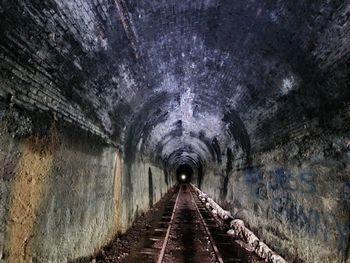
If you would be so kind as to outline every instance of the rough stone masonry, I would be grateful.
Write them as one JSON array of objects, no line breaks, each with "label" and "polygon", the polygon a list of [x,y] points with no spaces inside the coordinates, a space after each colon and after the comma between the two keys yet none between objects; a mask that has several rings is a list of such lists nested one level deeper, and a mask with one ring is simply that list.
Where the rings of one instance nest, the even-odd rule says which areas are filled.
[{"label": "rough stone masonry", "polygon": [[86,257],[95,253],[115,235],[125,231],[135,219],[163,196],[176,182],[176,169],[187,164],[193,171],[192,182],[248,226],[266,244],[291,262],[350,262],[350,2],[337,0],[292,1],[280,0],[259,1],[253,0],[143,0],[52,0],[40,1],[18,0],[0,0],[0,262],[64,262]]}]

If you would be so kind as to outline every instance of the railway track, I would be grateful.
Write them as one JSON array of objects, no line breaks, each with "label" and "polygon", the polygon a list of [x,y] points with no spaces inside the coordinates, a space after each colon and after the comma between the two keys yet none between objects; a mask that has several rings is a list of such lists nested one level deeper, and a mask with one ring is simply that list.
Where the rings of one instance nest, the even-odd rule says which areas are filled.
[{"label": "railway track", "polygon": [[170,199],[156,227],[152,231],[140,250],[130,254],[131,255],[122,262],[135,263],[140,262],[144,263],[151,262],[164,263],[177,262],[198,262],[202,263],[221,262],[262,262],[252,253],[247,251],[237,244],[234,239],[226,234],[222,225],[220,226],[205,206],[194,192],[192,186],[188,185],[181,185]]}]

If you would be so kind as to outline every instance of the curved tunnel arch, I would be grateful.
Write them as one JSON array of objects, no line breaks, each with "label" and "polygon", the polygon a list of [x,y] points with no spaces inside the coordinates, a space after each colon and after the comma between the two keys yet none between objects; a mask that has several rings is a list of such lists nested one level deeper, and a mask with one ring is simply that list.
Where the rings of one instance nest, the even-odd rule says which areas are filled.
[{"label": "curved tunnel arch", "polygon": [[[113,234],[126,229],[137,216],[145,212],[176,183],[176,172],[181,165],[189,165],[193,171],[192,181],[258,232],[266,242],[278,242],[277,248],[287,256],[297,254],[289,259],[307,262],[347,261],[349,257],[348,231],[349,221],[349,103],[350,99],[349,78],[349,7],[347,1],[304,1],[189,0],[163,1],[149,0],[83,1],[48,0],[44,1],[14,0],[0,2],[0,154],[2,186],[1,227],[12,240],[27,240],[39,262],[48,262],[47,254],[52,253],[52,261],[65,262],[96,250]],[[35,193],[35,183],[40,183],[37,198],[23,198],[29,208],[44,206],[27,217],[18,219],[15,215],[23,205],[14,195],[23,189]],[[21,257],[27,253],[26,242],[11,248],[0,241],[0,256]],[[50,147],[49,151],[36,152],[38,142],[50,143],[54,140],[60,141],[59,147]],[[41,153],[49,162],[38,168],[30,163],[41,165]],[[61,236],[67,242],[63,248],[55,236]],[[72,224],[71,233],[65,228]],[[63,251],[53,249],[54,244]]]},{"label": "curved tunnel arch", "polygon": [[183,164],[179,164],[176,168],[176,175],[177,181],[179,184],[184,183],[188,184],[188,183],[192,182],[192,177],[194,173],[193,169],[189,164],[185,163]]},{"label": "curved tunnel arch", "polygon": [[190,166],[193,172],[191,178],[191,182],[195,183],[199,185],[200,185],[204,175],[205,168],[208,164],[206,160],[201,158],[199,155],[193,152],[192,153],[188,152],[184,152],[181,150],[177,151],[175,151],[170,155],[166,161],[167,162],[167,166],[171,175],[177,178],[177,170],[180,166],[185,165],[186,165]]},{"label": "curved tunnel arch", "polygon": [[[164,166],[170,167],[174,166],[173,162],[180,161],[172,156],[182,156],[185,154],[191,154],[197,156],[196,166],[200,165],[202,167],[206,167],[205,163],[220,162],[222,153],[226,147],[224,146],[221,148],[216,138],[208,138],[205,136],[203,131],[196,134],[192,132],[187,136],[183,134],[183,129],[179,125],[172,130],[170,129],[156,144],[152,144],[153,148],[145,149],[150,146],[144,143],[139,154],[143,155],[148,152],[154,153],[152,159],[163,162]],[[225,139],[229,145],[240,145],[245,153],[246,159],[249,159],[249,139],[247,143],[247,133],[244,134],[244,128],[235,128],[235,123],[232,122],[228,124],[230,130],[226,131],[230,137]],[[147,136],[142,139],[145,142],[150,140]],[[198,167],[192,167],[194,171],[198,171]],[[234,136],[230,133],[234,129]],[[154,125],[155,129],[158,126]],[[181,162],[184,162],[183,158]]]},{"label": "curved tunnel arch", "polygon": [[[198,174],[198,170],[205,171],[206,164],[214,162],[221,162],[222,155],[227,147],[231,147],[234,151],[238,147],[242,149],[244,156],[245,162],[249,167],[250,145],[249,137],[242,121],[234,109],[225,110],[225,112],[217,116],[214,122],[220,123],[220,126],[213,126],[211,117],[204,121],[200,127],[207,127],[207,130],[197,130],[198,126],[193,126],[187,121],[187,127],[184,127],[183,117],[188,118],[193,122],[198,122],[197,117],[193,115],[188,116],[184,116],[181,111],[181,95],[167,94],[162,93],[154,96],[141,107],[136,115],[130,122],[128,136],[128,140],[129,144],[124,147],[129,150],[126,153],[129,157],[139,155],[140,159],[148,158],[159,163],[164,167],[173,167],[173,163],[172,154],[180,152],[194,154],[198,156],[197,164],[200,168],[193,166],[193,170]],[[170,112],[160,110],[169,107],[181,112],[170,117]],[[209,132],[213,137],[206,136],[209,127],[212,130]],[[168,170],[173,177],[174,173],[173,168]],[[194,177],[198,178],[198,175]]]}]

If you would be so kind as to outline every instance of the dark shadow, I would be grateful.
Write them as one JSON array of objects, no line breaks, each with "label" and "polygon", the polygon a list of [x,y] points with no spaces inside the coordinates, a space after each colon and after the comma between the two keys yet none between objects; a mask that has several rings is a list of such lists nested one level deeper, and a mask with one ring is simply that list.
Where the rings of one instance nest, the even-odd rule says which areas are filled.
[{"label": "dark shadow", "polygon": [[150,167],[148,172],[149,188],[149,207],[152,207],[153,205],[153,180],[151,168]]},{"label": "dark shadow", "polygon": [[193,226],[194,221],[193,214],[193,210],[188,209],[185,209],[181,210],[181,222],[183,223],[183,227],[181,229],[181,237],[183,248],[184,248],[182,252],[184,262],[193,262],[193,261],[195,254],[195,250],[193,249],[194,245],[194,238],[195,238]]},{"label": "dark shadow", "polygon": [[198,187],[201,188],[201,185],[203,180],[204,174],[203,169],[203,165],[200,163],[198,166]]},{"label": "dark shadow", "polygon": [[227,156],[226,171],[223,182],[222,193],[222,199],[225,199],[227,195],[228,189],[228,185],[230,174],[232,170],[233,166],[232,165],[233,157],[232,150],[229,148],[227,148],[227,152],[226,154]]},{"label": "dark shadow", "polygon": [[193,170],[191,166],[187,164],[183,164],[179,166],[176,171],[176,177],[178,182],[181,183],[190,183],[193,175]]}]

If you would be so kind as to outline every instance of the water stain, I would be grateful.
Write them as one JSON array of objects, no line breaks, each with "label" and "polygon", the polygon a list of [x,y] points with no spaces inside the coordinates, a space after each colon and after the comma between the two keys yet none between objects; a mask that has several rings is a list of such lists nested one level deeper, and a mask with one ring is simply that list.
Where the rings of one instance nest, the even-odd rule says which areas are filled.
[{"label": "water stain", "polygon": [[153,205],[153,177],[151,168],[150,167],[148,172],[149,186],[149,207],[151,208]]},{"label": "water stain", "polygon": [[11,189],[9,219],[9,229],[7,235],[7,262],[31,262],[30,254],[30,241],[34,234],[33,231],[34,225],[40,212],[39,209],[43,194],[47,188],[49,178],[53,164],[53,153],[58,144],[58,134],[54,123],[45,137],[41,137],[33,136],[25,140],[22,146],[22,153],[19,158],[16,169],[16,175],[14,183]]},{"label": "water stain", "polygon": [[120,152],[117,152],[115,160],[115,164],[114,183],[114,199],[115,219],[115,233],[120,233],[122,230],[122,175],[121,156]]}]

